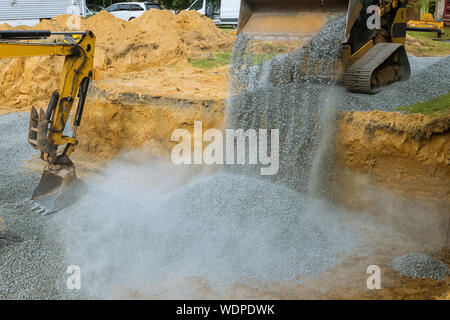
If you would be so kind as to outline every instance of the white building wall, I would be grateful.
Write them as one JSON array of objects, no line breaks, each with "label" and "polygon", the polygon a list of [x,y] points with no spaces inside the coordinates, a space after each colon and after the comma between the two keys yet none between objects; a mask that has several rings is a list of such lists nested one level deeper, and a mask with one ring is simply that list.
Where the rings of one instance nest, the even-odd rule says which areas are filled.
[{"label": "white building wall", "polygon": [[24,20],[35,19],[52,18],[58,15],[72,13],[71,8],[76,8],[78,12],[72,12],[74,13],[78,13],[84,16],[86,11],[86,0],[0,0],[0,21],[8,22],[8,20]]},{"label": "white building wall", "polygon": [[241,0],[222,0],[221,3],[220,14],[220,18],[223,20],[229,20],[234,21],[235,19],[236,23],[238,18],[239,18],[239,14],[240,10]]}]

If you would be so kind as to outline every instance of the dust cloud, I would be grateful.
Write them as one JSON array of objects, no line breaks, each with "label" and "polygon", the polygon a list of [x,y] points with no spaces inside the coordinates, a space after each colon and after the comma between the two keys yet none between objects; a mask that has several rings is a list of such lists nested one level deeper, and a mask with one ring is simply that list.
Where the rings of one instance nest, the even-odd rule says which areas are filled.
[{"label": "dust cloud", "polygon": [[88,192],[81,201],[74,206],[63,211],[56,219],[59,228],[55,235],[59,242],[64,242],[66,263],[80,265],[83,275],[84,293],[88,296],[104,298],[130,297],[134,295],[141,297],[174,298],[199,297],[200,293],[190,292],[183,289],[192,279],[201,279],[220,292],[221,288],[229,288],[236,284],[278,281],[293,281],[300,276],[313,276],[339,263],[340,259],[335,255],[346,256],[357,243],[352,233],[339,222],[338,215],[339,209],[324,200],[317,200],[265,180],[199,168],[179,167],[155,160],[147,163],[131,164],[123,159],[111,165],[98,177],[87,180]]}]

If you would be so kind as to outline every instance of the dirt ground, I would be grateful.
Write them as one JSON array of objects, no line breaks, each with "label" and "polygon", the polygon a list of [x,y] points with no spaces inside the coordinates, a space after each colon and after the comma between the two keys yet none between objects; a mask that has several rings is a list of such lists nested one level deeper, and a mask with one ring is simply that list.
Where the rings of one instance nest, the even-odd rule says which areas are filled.
[{"label": "dirt ground", "polygon": [[[448,207],[450,203],[450,116],[434,117],[416,114],[410,115],[377,111],[369,112],[342,112],[338,124],[338,129],[335,140],[336,146],[337,164],[343,168],[348,168],[368,175],[373,183],[383,186],[403,195],[435,202]],[[353,197],[348,197],[348,201],[356,204]],[[356,194],[356,189],[348,194]]]},{"label": "dirt ground", "polygon": [[[211,26],[208,21],[199,16],[175,15],[167,13],[160,17],[152,10],[148,15],[130,22],[122,22],[104,12],[83,22],[83,27],[97,30],[98,44],[95,66],[95,80],[90,90],[82,126],[79,132],[80,144],[72,159],[80,165],[82,174],[88,175],[122,152],[142,148],[151,149],[154,154],[164,155],[172,146],[170,135],[176,127],[192,130],[194,120],[203,120],[203,129],[224,127],[228,92],[228,65],[210,69],[194,68],[188,60],[209,54],[231,50],[234,37]],[[428,116],[381,112],[351,112],[340,113],[335,143],[336,151],[336,180],[348,182],[338,196],[340,204],[354,210],[373,206],[373,199],[361,194],[361,184],[398,194],[405,202],[418,201],[445,215],[450,204],[450,117],[432,118]],[[293,299],[310,295],[317,298],[336,299],[450,299],[450,278],[442,281],[404,279],[389,266],[392,257],[377,255],[377,262],[383,270],[383,290],[368,291],[365,286],[367,257],[355,257],[347,261],[331,274],[310,282],[316,289],[323,280],[323,290],[310,289],[307,283],[300,285],[281,283],[264,290],[240,286],[233,289],[234,298],[271,298]],[[0,61],[0,114],[28,110],[32,105],[45,106],[49,96],[56,86],[63,59],[56,57],[43,57]],[[270,54],[293,50],[298,44],[282,49],[275,43],[262,43],[257,51]],[[450,255],[441,243],[430,249],[430,254],[450,265]],[[426,45],[409,38],[410,54],[418,51],[413,47]],[[39,159],[33,159],[27,166],[34,171],[39,167]],[[198,33],[193,26],[200,23],[205,24],[206,33]],[[204,286],[205,298],[216,295]],[[145,32],[145,28],[158,31],[156,36]],[[142,47],[131,46],[126,43],[143,43]],[[60,18],[57,23],[63,26],[65,18]],[[177,40],[166,46],[168,38]],[[350,278],[349,270],[356,270]],[[340,270],[345,277],[339,278]],[[105,27],[104,20],[110,27]],[[124,41],[125,32],[128,38]]]},{"label": "dirt ground", "polygon": [[[169,141],[174,128],[192,128],[195,120],[202,119],[204,128],[221,128],[224,120],[225,104],[227,93],[223,88],[227,88],[226,67],[211,71],[187,67],[181,71],[170,67],[160,67],[151,70],[147,70],[139,74],[137,78],[133,78],[134,74],[126,74],[119,78],[101,80],[96,82],[90,92],[90,96],[86,104],[86,108],[83,128],[79,134],[81,151],[99,153],[106,157],[112,157],[123,151],[151,146],[154,151],[161,148],[167,150],[174,144]],[[99,136],[98,132],[104,133]],[[129,79],[133,79],[131,84]]]}]

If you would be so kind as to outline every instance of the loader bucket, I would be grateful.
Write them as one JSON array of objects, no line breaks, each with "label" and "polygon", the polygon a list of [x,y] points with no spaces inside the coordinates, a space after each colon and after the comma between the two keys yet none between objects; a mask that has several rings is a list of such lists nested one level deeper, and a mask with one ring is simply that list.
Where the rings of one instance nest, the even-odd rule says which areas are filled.
[{"label": "loader bucket", "polygon": [[44,170],[38,185],[34,190],[30,202],[32,211],[44,215],[53,213],[71,205],[80,199],[86,191],[86,187],[82,181],[77,178],[73,164],[67,165],[54,165],[48,164]]},{"label": "loader bucket", "polygon": [[242,0],[241,5],[238,29],[238,33],[244,33],[257,40],[282,41],[308,39],[317,32],[325,23],[329,14],[348,11],[349,0],[247,0]]}]

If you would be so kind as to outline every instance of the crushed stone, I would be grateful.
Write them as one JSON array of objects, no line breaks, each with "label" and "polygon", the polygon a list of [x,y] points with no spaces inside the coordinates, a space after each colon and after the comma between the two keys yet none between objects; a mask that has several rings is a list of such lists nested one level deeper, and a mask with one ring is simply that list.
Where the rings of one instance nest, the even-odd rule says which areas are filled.
[{"label": "crushed stone", "polygon": [[447,265],[441,261],[433,258],[425,254],[419,253],[409,253],[402,256],[395,258],[392,263],[392,267],[403,275],[411,277],[415,279],[425,279],[427,278],[437,280],[442,280],[446,278],[449,274],[449,270]]}]

